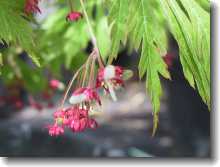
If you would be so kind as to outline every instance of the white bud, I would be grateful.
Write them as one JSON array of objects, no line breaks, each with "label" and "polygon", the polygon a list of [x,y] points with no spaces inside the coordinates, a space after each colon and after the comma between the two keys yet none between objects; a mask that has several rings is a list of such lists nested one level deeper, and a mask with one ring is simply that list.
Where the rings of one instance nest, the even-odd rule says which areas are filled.
[{"label": "white bud", "polygon": [[105,67],[104,72],[104,80],[108,80],[114,78],[115,76],[115,67],[113,65],[109,65]]},{"label": "white bud", "polygon": [[69,100],[70,103],[74,105],[75,104],[81,103],[85,101],[86,101],[86,95],[84,94],[80,94],[78,95],[72,95]]}]

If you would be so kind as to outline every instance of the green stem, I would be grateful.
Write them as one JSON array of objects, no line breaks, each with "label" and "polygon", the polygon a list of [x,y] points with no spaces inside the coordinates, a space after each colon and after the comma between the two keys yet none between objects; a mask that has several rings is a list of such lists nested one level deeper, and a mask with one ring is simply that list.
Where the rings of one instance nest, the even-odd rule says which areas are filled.
[{"label": "green stem", "polygon": [[80,1],[84,15],[86,19],[87,24],[89,29],[89,31],[91,38],[93,44],[95,48],[98,48],[97,44],[96,40],[97,41],[93,30],[91,24],[87,13],[85,8],[83,0],[80,0]]},{"label": "green stem", "polygon": [[84,15],[85,16],[89,31],[91,37],[92,43],[94,47],[93,51],[94,50],[96,54],[95,54],[98,58],[99,65],[102,67],[104,67],[104,64],[101,57],[100,52],[100,51],[97,44],[97,40],[96,38],[92,27],[90,21],[86,10],[85,7],[83,0],[80,0],[80,1]]}]

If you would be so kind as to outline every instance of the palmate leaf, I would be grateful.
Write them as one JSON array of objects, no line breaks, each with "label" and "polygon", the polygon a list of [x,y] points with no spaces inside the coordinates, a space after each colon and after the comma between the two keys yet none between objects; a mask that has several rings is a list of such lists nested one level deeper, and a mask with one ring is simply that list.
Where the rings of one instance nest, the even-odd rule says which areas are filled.
[{"label": "palmate leaf", "polygon": [[[141,79],[146,73],[146,87],[149,95],[151,99],[153,106],[154,124],[153,135],[155,132],[157,127],[158,119],[158,114],[160,107],[160,98],[162,94],[162,90],[160,82],[159,73],[166,78],[170,78],[166,65],[162,59],[162,55],[166,54],[167,46],[166,33],[165,29],[161,25],[161,21],[158,15],[162,13],[159,11],[158,4],[153,1],[139,0],[126,0],[126,4],[131,4],[125,9],[119,6],[125,4],[125,2],[120,1],[112,1],[112,7],[109,13],[109,24],[113,24],[112,27],[112,45],[113,49],[112,53],[109,57],[111,63],[113,58],[116,58],[120,45],[120,41],[124,43],[129,42],[131,46],[137,50],[141,46],[141,56],[139,64],[139,74]],[[130,13],[126,16],[128,10]]]},{"label": "palmate leaf", "polygon": [[159,50],[167,48],[165,47],[166,43],[161,43],[159,42],[164,32],[159,29],[157,33],[154,33],[155,20],[155,17],[151,16],[154,14],[148,12],[147,7],[148,6],[150,5],[148,1],[142,0],[140,0],[140,4],[139,13],[137,21],[142,23],[140,27],[140,30],[137,29],[137,31],[143,30],[143,36],[141,58],[139,64],[140,77],[141,77],[146,73],[147,78],[146,79],[146,85],[148,93],[151,99],[153,105],[154,119],[154,123],[153,136],[155,133],[157,128],[158,120],[158,114],[160,107],[160,98],[162,94],[162,91],[159,77],[159,73],[163,75],[164,77],[169,78],[170,78],[165,64],[161,56],[158,51]]},{"label": "palmate leaf", "polygon": [[[194,87],[195,82],[199,93],[203,100],[208,106],[210,109],[210,39],[209,34],[210,18],[209,14],[200,7],[196,2],[197,1],[182,0],[178,3],[173,0],[160,0],[161,6],[165,14],[170,27],[171,32],[177,40],[180,50],[180,55],[181,61],[183,68],[185,77],[189,80],[190,85]],[[186,9],[187,14],[181,9],[180,4]]]},{"label": "palmate leaf", "polygon": [[0,0],[0,43],[2,39],[3,40],[7,43],[8,43],[12,42],[20,45],[24,50],[28,52],[28,54],[32,59],[38,66],[40,65],[39,61],[34,51],[34,45],[32,37],[32,29],[27,21],[23,18],[22,13],[24,4],[24,0],[14,0],[13,3],[10,1],[4,0]]},{"label": "palmate leaf", "polygon": [[126,26],[127,17],[129,6],[129,4],[127,0],[120,0],[116,1],[107,1],[107,5],[109,8],[109,12],[108,19],[111,29],[112,44],[111,45],[111,52],[109,56],[108,57],[108,64],[111,64],[112,60],[116,58],[120,48],[120,42],[125,38],[125,34],[127,25]]},{"label": "palmate leaf", "polygon": [[153,133],[155,133],[158,120],[158,114],[160,107],[160,99],[162,92],[159,75],[160,74],[166,78],[170,78],[166,65],[163,61],[161,56],[165,55],[167,51],[167,43],[166,24],[169,24],[170,31],[178,43],[180,52],[180,58],[184,74],[190,85],[197,89],[203,100],[208,106],[210,109],[210,27],[209,2],[206,0],[116,0],[107,0],[107,7],[109,12],[108,19],[109,25],[111,28],[111,33],[112,43],[111,47],[112,51],[109,57],[109,63],[111,63],[113,59],[117,58],[117,54],[123,42],[124,46],[127,42],[131,50],[134,49],[138,50],[141,46],[141,56],[139,64],[139,74],[142,79],[146,73],[146,86],[153,105],[154,119],[154,128]]}]

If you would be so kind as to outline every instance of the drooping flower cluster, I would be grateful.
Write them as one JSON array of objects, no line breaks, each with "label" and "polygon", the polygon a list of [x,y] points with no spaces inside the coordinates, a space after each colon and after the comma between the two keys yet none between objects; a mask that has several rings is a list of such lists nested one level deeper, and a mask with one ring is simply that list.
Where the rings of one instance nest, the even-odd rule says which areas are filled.
[{"label": "drooping flower cluster", "polygon": [[93,119],[89,117],[88,110],[77,106],[74,106],[69,108],[60,110],[55,112],[54,114],[54,118],[55,122],[53,125],[49,125],[48,127],[49,131],[49,135],[53,136],[57,136],[63,134],[64,132],[64,128],[68,128],[72,130],[72,132],[81,132],[88,128],[93,129],[94,129],[98,126],[97,122]]},{"label": "drooping flower cluster", "polygon": [[[91,35],[91,40],[94,48],[87,60],[77,71],[71,80],[67,88],[61,103],[60,109],[54,113],[54,121],[53,125],[48,126],[49,135],[54,136],[60,135],[64,133],[65,128],[69,128],[73,132],[81,132],[87,129],[95,129],[98,125],[95,119],[91,118],[91,114],[93,110],[93,105],[97,104],[101,106],[101,102],[99,94],[99,91],[103,90],[112,97],[115,102],[117,100],[115,90],[123,86],[125,80],[124,76],[127,70],[124,70],[122,67],[118,66],[109,65],[105,66],[101,57],[96,40],[97,42],[95,35],[93,31],[84,5],[83,0],[80,0],[81,5],[83,13],[78,12],[73,10],[73,7],[71,1],[69,1],[71,10],[68,14],[66,18],[67,21],[76,21],[84,16],[88,26],[90,35]],[[78,79],[75,90],[74,90],[69,99],[69,103],[72,105],[68,108],[63,108],[66,99],[75,79]],[[54,81],[50,83],[52,87],[58,87],[58,83]],[[99,68],[97,74],[95,70],[96,64],[97,60]],[[82,75],[77,75],[80,73]]]},{"label": "drooping flower cluster", "polygon": [[26,14],[37,13],[41,13],[41,11],[38,6],[39,0],[26,0],[25,3],[24,11]]},{"label": "drooping flower cluster", "polygon": [[118,66],[108,65],[108,66],[100,68],[96,77],[94,86],[80,87],[73,91],[73,92],[69,99],[69,102],[72,106],[66,109],[60,109],[54,113],[54,124],[49,126],[48,127],[49,131],[49,135],[54,136],[62,135],[64,133],[64,129],[67,128],[71,129],[72,132],[81,132],[87,129],[95,129],[98,125],[95,119],[90,117],[91,108],[94,103],[101,105],[101,101],[98,92],[98,90],[102,89],[106,92],[112,96],[113,100],[117,100],[114,90],[118,87],[123,86],[124,82],[123,75],[126,70]]}]

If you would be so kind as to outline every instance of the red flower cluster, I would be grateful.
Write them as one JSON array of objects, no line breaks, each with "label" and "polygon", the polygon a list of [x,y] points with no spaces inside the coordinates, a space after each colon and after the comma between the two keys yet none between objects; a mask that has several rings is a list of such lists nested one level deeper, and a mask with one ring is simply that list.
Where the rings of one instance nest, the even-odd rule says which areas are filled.
[{"label": "red flower cluster", "polygon": [[[108,66],[100,68],[97,75],[96,82],[95,86],[93,87],[89,84],[90,86],[86,87],[82,87],[78,88],[74,91],[69,99],[70,104],[72,104],[72,106],[66,109],[62,109],[54,113],[54,124],[49,126],[48,127],[49,131],[49,135],[53,136],[57,136],[63,134],[64,132],[65,127],[69,128],[70,129],[74,132],[81,132],[88,128],[91,129],[95,129],[98,125],[96,121],[94,119],[90,118],[89,114],[91,111],[91,106],[94,101],[100,105],[101,105],[101,101],[98,93],[98,89],[103,88],[108,93],[112,96],[113,100],[117,100],[115,93],[114,94],[114,89],[123,85],[124,83],[123,75],[125,71],[122,67],[110,65],[108,65]],[[53,82],[53,86],[57,86],[57,82]]]},{"label": "red flower cluster", "polygon": [[55,112],[54,115],[55,124],[51,126],[48,126],[49,131],[49,135],[53,136],[57,136],[64,133],[64,129],[65,127],[69,128],[74,132],[81,132],[88,128],[93,129],[94,129],[98,126],[97,122],[93,119],[89,117],[90,103],[93,101],[97,101],[101,106],[101,102],[98,94],[95,89],[89,88],[80,88],[75,90],[69,100],[69,102],[74,105],[73,106],[69,108],[60,110]]},{"label": "red flower cluster", "polygon": [[24,10],[26,14],[35,13],[39,13],[37,12],[41,13],[41,11],[38,6],[39,0],[26,0],[25,3],[25,5]]},{"label": "red flower cluster", "polygon": [[55,112],[54,114],[54,118],[55,122],[53,125],[49,125],[48,127],[49,131],[49,135],[53,136],[57,136],[64,133],[64,129],[65,127],[70,129],[74,132],[81,132],[88,128],[93,129],[94,129],[98,126],[97,122],[93,119],[89,117],[88,110],[76,106],[60,110]]}]

